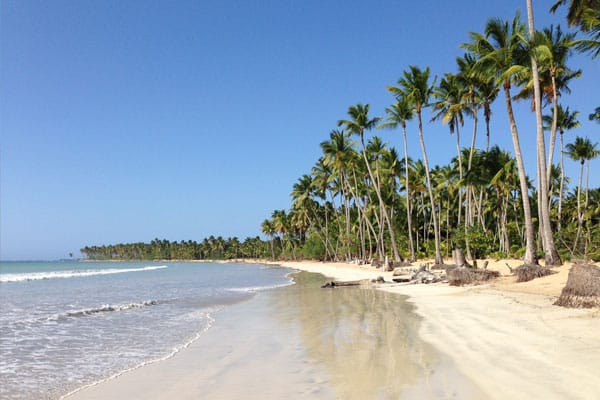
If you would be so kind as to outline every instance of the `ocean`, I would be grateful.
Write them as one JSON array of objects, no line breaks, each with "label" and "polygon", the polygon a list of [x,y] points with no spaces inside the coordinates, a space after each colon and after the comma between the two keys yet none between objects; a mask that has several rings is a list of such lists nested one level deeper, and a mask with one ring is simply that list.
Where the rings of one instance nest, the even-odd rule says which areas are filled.
[{"label": "ocean", "polygon": [[257,291],[292,284],[288,269],[252,264],[117,262],[1,262],[0,267],[0,399],[57,399],[84,386],[96,383],[128,370],[169,358],[195,341],[212,326],[220,311],[232,305],[251,298]]}]

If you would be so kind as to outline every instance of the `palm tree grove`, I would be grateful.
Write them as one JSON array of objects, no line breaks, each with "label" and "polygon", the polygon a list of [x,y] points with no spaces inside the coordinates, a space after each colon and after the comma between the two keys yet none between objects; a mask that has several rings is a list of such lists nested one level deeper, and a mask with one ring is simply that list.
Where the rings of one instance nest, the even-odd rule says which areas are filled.
[{"label": "palm tree grove", "polygon": [[[481,32],[471,32],[460,46],[465,52],[443,76],[432,76],[429,66],[408,65],[387,88],[390,102],[381,115],[376,115],[365,102],[349,105],[346,115],[332,116],[332,130],[320,146],[322,154],[292,186],[290,209],[274,210],[260,227],[267,239],[207,238],[200,242],[172,242],[157,239],[148,244],[140,243],[87,247],[81,250],[90,259],[214,259],[233,258],[312,259],[366,263],[395,262],[431,258],[441,265],[457,249],[476,265],[476,260],[485,257],[523,259],[524,263],[534,265],[543,258],[546,266],[556,266],[569,259],[600,259],[600,188],[589,188],[590,162],[600,155],[596,132],[581,133],[577,131],[584,116],[600,124],[600,107],[587,110],[572,110],[561,95],[570,92],[569,84],[583,73],[569,62],[576,52],[596,60],[600,52],[600,0],[557,1],[548,12],[563,8],[567,10],[567,28],[552,26],[535,29],[530,0],[527,4],[527,19],[516,12],[513,19],[489,18]],[[535,170],[526,171],[520,139],[519,122],[513,110],[514,102],[529,102],[535,115],[537,164]],[[428,157],[425,139],[431,124],[447,125],[449,135],[439,140],[456,149],[456,155],[448,165],[438,165]],[[510,135],[514,147],[505,149],[494,144],[494,135]],[[387,144],[380,134],[396,135],[403,148],[397,149]],[[577,163],[580,173],[572,178],[565,175],[566,163]],[[494,131],[494,120],[508,121],[509,131]],[[420,144],[421,154],[408,154],[409,141]],[[485,148],[476,148],[476,136],[485,135]],[[492,115],[491,105],[499,102],[498,113]]]},{"label": "palm tree grove", "polygon": [[[588,188],[589,162],[600,155],[598,143],[576,131],[581,113],[589,113],[589,119],[599,122],[598,109],[575,111],[561,101],[561,94],[570,92],[569,82],[583,73],[568,63],[575,52],[583,52],[595,60],[600,52],[600,1],[567,1],[560,0],[550,10],[568,6],[567,22],[572,32],[555,25],[535,31],[530,0],[526,21],[517,13],[512,20],[488,19],[483,32],[470,32],[469,40],[461,45],[466,53],[457,59],[454,70],[439,77],[431,76],[429,67],[409,65],[396,82],[389,85],[390,105],[381,116],[374,115],[368,104],[358,103],[348,107],[347,115],[341,117],[327,139],[320,144],[322,154],[311,169],[293,185],[290,210],[277,210],[262,223],[262,232],[270,238],[272,258],[309,258],[338,261],[378,262],[434,258],[439,265],[458,248],[471,260],[486,257],[504,258],[509,257],[522,258],[525,264],[537,264],[542,257],[547,265],[561,265],[563,260],[575,258],[600,260],[600,188]],[[519,123],[512,109],[515,101],[529,101],[536,116],[537,134],[537,171],[526,171],[520,141]],[[428,124],[445,123],[449,130],[448,145],[456,147],[456,155],[448,165],[436,165],[428,158],[425,140]],[[493,119],[508,118],[513,149],[503,149],[493,145],[493,136],[508,132],[494,132]],[[402,138],[402,151],[390,146],[378,135],[384,128]],[[576,177],[565,177],[566,162],[580,163],[580,174]],[[406,143],[411,140],[419,141],[422,154],[408,154]],[[486,136],[486,148],[475,148],[475,139],[481,128]],[[491,115],[491,103],[503,102],[505,114]],[[433,119],[425,121],[423,111],[429,107]],[[408,130],[408,121],[416,122],[416,129]]]}]

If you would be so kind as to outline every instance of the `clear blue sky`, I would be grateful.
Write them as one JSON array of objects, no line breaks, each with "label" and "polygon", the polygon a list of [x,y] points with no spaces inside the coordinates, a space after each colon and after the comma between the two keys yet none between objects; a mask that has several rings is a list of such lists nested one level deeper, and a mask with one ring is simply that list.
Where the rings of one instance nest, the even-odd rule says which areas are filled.
[{"label": "clear blue sky", "polygon": [[[384,87],[394,84],[408,65],[430,66],[433,73],[455,72],[455,58],[463,53],[459,45],[468,40],[469,31],[482,31],[488,17],[512,18],[519,7],[525,17],[525,0],[482,2],[477,0],[445,1],[208,1],[50,1],[4,0],[0,2],[1,170],[0,259],[57,259],[88,245],[151,240],[156,237],[172,240],[200,240],[210,234],[243,238],[260,234],[260,222],[275,209],[290,207],[289,191],[299,176],[310,171],[320,152],[319,146],[353,103],[370,103],[374,115],[380,115],[393,100]],[[569,142],[578,134],[598,141],[599,126],[587,122],[587,115],[600,104],[599,61],[577,55],[570,64],[583,69],[584,77],[571,85],[572,93],[562,101],[582,113],[583,127],[566,135]],[[440,122],[424,126],[432,164],[446,164],[455,155],[454,139]],[[530,176],[534,178],[534,124],[526,103],[521,103],[517,116]],[[494,104],[492,141],[512,152],[503,102]],[[535,2],[537,28],[563,21],[564,12],[550,16],[547,11],[552,1]],[[420,159],[415,125],[410,128],[410,153]],[[378,132],[390,144],[400,147],[400,132]],[[576,179],[579,165],[567,160],[568,174]],[[465,147],[472,125],[468,120],[464,129]],[[600,176],[592,173],[591,186],[600,186]]]}]

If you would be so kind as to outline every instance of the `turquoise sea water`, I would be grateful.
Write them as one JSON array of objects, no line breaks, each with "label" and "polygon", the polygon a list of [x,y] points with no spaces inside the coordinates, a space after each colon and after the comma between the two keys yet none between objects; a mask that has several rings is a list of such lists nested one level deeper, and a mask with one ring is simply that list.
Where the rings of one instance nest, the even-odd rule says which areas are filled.
[{"label": "turquoise sea water", "polygon": [[0,399],[34,399],[57,398],[82,386],[104,379],[122,371],[172,356],[208,330],[223,308],[249,298],[258,290],[290,284],[289,270],[252,264],[87,262],[2,262],[0,266]]}]

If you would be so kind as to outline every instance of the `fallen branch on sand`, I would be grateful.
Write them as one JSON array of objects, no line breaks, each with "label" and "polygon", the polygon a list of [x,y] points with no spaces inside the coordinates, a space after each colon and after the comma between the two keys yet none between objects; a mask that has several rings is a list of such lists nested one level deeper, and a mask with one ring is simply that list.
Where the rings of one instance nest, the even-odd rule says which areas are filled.
[{"label": "fallen branch on sand", "polygon": [[385,283],[384,278],[380,276],[376,279],[367,279],[351,281],[332,281],[328,282],[321,286],[321,288],[331,288],[349,286],[362,286],[369,285],[375,283]]}]

